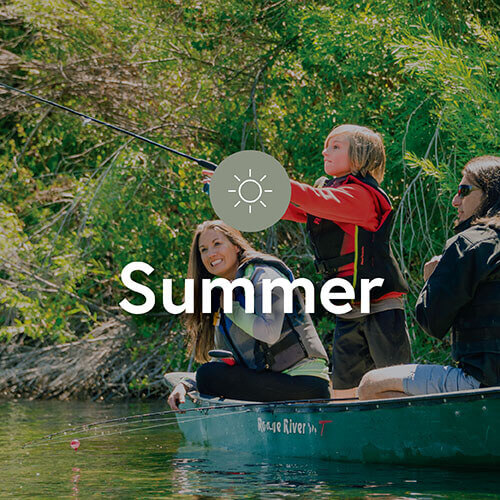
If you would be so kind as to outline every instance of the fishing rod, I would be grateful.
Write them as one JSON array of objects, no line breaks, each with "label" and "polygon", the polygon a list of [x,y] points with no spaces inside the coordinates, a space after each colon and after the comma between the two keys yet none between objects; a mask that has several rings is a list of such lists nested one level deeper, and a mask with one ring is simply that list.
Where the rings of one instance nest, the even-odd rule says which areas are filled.
[{"label": "fishing rod", "polygon": [[206,168],[213,171],[217,168],[216,164],[204,159],[197,158],[152,140],[146,137],[127,130],[99,119],[92,117],[68,107],[19,89],[6,84],[0,81],[0,86],[12,92],[16,92],[27,96],[42,103],[47,104],[78,116],[84,119],[84,123],[89,122],[94,122],[98,124],[103,125],[113,130],[124,134],[143,141],[147,143],[167,151],[195,162],[203,168]]},{"label": "fishing rod", "polygon": [[[255,407],[269,406],[275,409],[280,406],[285,405],[296,405],[316,403],[320,404],[348,402],[352,402],[354,398],[326,398],[322,399],[314,398],[315,399],[291,400],[272,402],[253,402],[221,404],[189,408],[181,410],[167,410],[143,414],[139,414],[123,417],[119,417],[95,422],[74,427],[56,432],[28,442],[23,445],[23,448],[38,442],[43,441],[51,440],[55,437],[78,432],[85,432],[97,429],[102,425],[112,423],[126,422],[135,419],[139,419],[143,420],[152,417],[164,415],[169,415],[182,414],[190,412],[208,412],[209,410],[220,409],[218,410],[244,408],[249,409]],[[225,416],[233,412],[229,412],[224,414]]]}]

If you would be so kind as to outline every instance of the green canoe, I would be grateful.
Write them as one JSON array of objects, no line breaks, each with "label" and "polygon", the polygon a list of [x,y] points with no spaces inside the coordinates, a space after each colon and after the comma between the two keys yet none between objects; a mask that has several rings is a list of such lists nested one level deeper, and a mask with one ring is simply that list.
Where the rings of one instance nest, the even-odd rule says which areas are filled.
[{"label": "green canoe", "polygon": [[339,461],[453,466],[458,465],[500,467],[500,387],[476,390],[364,402],[352,402],[264,403],[260,404],[206,397],[195,394],[195,402],[188,398],[183,408],[191,410],[177,416],[179,427],[188,441],[219,448],[233,449],[268,456],[303,457]]}]

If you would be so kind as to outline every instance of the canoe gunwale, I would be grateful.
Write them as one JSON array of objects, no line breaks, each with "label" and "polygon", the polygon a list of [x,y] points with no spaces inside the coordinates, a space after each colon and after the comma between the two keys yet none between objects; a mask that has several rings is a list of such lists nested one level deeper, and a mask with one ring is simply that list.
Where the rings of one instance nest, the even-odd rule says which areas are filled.
[{"label": "canoe gunwale", "polygon": [[399,398],[359,401],[347,401],[343,402],[314,400],[308,401],[262,402],[253,402],[227,399],[195,393],[193,395],[196,401],[194,405],[202,408],[207,407],[207,411],[223,409],[227,410],[245,408],[256,413],[281,412],[309,413],[314,412],[320,413],[326,411],[331,412],[364,411],[398,408],[412,406],[428,406],[446,403],[496,399],[500,399],[500,387],[495,387],[475,390],[433,394],[418,396],[408,396]]}]

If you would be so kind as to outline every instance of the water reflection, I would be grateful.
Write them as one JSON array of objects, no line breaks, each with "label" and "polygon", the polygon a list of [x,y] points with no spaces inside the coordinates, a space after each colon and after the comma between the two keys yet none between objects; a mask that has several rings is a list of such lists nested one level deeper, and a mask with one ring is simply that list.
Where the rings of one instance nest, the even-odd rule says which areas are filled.
[{"label": "water reflection", "polygon": [[72,491],[72,497],[78,498],[79,491],[78,484],[80,477],[80,468],[76,467],[73,467],[71,471],[75,473],[72,477],[72,484],[73,482]]},{"label": "water reflection", "polygon": [[498,498],[499,484],[492,472],[453,470],[430,468],[413,468],[398,466],[326,462],[317,460],[262,458],[240,452],[210,449],[191,445],[181,446],[173,461],[173,479],[182,494],[207,496],[224,495],[240,497],[248,495],[297,497],[332,498],[346,497],[421,498]]}]

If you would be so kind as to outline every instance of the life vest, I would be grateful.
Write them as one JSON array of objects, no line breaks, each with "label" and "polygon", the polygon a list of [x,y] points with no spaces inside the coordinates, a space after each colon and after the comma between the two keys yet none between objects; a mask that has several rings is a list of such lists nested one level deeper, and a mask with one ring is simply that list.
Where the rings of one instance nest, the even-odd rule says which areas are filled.
[{"label": "life vest", "polygon": [[[236,325],[220,310],[219,323],[215,335],[215,345],[219,348],[228,350],[233,353],[237,363],[257,371],[269,370],[275,372],[281,372],[293,366],[306,358],[328,360],[327,355],[310,317],[305,311],[303,298],[298,289],[293,290],[293,312],[285,314],[280,336],[277,342],[271,345],[255,339]],[[242,265],[238,270],[236,278],[247,277],[255,283],[262,272],[263,268],[271,266],[292,282],[293,275],[283,262],[273,257],[265,258],[257,257]],[[243,308],[245,304],[244,295],[239,289],[235,289],[235,298]]]},{"label": "life vest", "polygon": [[500,385],[500,271],[487,280],[479,283],[474,294],[472,301],[461,309],[452,326],[452,357],[463,368],[465,372],[479,380],[485,386],[493,386]]},{"label": "life vest", "polygon": [[343,255],[341,253],[346,235],[345,231],[333,221],[307,214],[307,229],[314,252],[316,268],[323,276],[325,281],[337,276],[340,270],[351,263],[354,268],[342,277],[351,282],[358,298],[360,291],[360,283],[362,278],[370,279],[383,278],[384,282],[382,286],[373,288],[371,292],[371,298],[375,300],[391,292],[408,293],[408,286],[394,257],[390,244],[390,234],[393,222],[393,213],[390,201],[388,197],[370,174],[365,176],[357,175],[349,175],[328,181],[324,187],[338,187],[348,184],[360,184],[375,194],[381,208],[382,214],[380,223],[376,231],[368,231],[359,226],[354,226],[354,251]]}]

